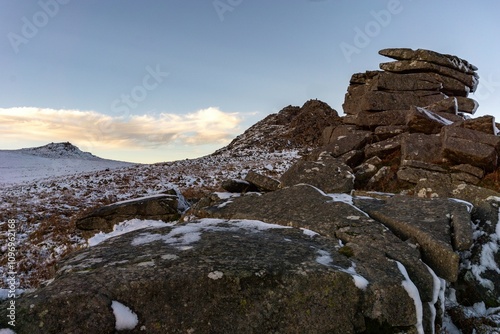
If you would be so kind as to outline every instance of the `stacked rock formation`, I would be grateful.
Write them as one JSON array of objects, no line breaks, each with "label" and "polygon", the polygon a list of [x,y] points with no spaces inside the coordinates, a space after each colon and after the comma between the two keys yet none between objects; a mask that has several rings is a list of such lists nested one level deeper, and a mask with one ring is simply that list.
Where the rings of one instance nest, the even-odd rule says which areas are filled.
[{"label": "stacked rock formation", "polygon": [[[466,97],[478,87],[477,67],[460,58],[427,50],[395,49],[384,49],[379,53],[397,60],[380,64],[381,71],[370,71],[354,74],[351,78],[343,107],[346,114],[342,126],[326,128],[323,134],[324,149],[336,158],[340,158],[356,170],[358,186],[362,188],[380,179],[395,178],[402,182],[416,183],[423,178],[439,178],[442,182],[462,181],[477,185],[485,174],[498,168],[498,157],[500,153],[500,138],[492,115],[471,119],[478,106],[478,102]],[[369,180],[380,170],[376,167],[389,157],[393,158],[392,172],[386,167],[375,179]]]}]

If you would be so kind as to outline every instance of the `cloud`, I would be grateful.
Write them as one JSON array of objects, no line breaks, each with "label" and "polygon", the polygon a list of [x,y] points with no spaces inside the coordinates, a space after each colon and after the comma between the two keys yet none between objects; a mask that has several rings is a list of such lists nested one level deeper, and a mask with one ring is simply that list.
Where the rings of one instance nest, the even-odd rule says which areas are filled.
[{"label": "cloud", "polygon": [[234,137],[238,131],[241,120],[237,113],[228,113],[212,107],[184,115],[162,113],[158,115],[147,115],[124,117],[111,116],[93,111],[61,110],[27,107],[18,108],[0,108],[0,138],[24,141],[28,140],[49,141],[69,141],[73,143],[88,146],[98,146],[102,148],[146,148],[157,147],[170,144],[192,145],[205,144],[224,144]]}]

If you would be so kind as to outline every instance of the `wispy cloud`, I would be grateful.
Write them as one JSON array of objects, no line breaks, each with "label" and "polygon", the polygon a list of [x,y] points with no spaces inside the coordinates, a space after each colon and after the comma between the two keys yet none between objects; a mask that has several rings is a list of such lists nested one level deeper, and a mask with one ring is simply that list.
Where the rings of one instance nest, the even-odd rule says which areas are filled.
[{"label": "wispy cloud", "polygon": [[222,144],[233,138],[238,131],[241,120],[237,113],[228,113],[212,107],[184,115],[163,113],[156,115],[148,115],[124,117],[111,116],[93,111],[65,110],[48,109],[28,107],[18,108],[0,108],[0,138],[12,140],[67,141],[75,143],[91,143],[102,148],[136,148],[155,147],[177,143],[184,145],[211,144]]}]

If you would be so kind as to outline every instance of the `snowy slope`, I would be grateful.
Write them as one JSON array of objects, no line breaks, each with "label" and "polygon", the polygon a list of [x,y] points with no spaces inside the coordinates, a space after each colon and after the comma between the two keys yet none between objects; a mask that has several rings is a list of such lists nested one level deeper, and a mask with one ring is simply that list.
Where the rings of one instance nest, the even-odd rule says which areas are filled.
[{"label": "snowy slope", "polygon": [[0,186],[12,185],[29,182],[51,177],[55,177],[102,170],[133,166],[134,164],[125,162],[103,159],[86,152],[81,151],[75,146],[69,143],[52,143],[41,147],[20,149],[21,150],[0,150]]}]

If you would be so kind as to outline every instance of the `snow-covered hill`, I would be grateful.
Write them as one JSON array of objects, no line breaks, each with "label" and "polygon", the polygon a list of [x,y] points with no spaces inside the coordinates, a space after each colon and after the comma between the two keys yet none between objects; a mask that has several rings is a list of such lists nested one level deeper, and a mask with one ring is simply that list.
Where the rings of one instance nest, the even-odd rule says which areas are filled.
[{"label": "snow-covered hill", "polygon": [[48,178],[109,169],[113,169],[132,166],[132,163],[103,159],[96,156],[88,152],[83,152],[77,147],[68,142],[63,143],[51,143],[41,147],[29,148],[25,148],[17,150],[0,150],[0,185],[11,185],[35,181]]}]

